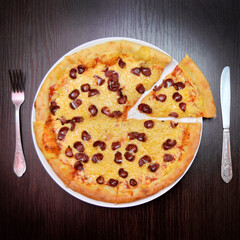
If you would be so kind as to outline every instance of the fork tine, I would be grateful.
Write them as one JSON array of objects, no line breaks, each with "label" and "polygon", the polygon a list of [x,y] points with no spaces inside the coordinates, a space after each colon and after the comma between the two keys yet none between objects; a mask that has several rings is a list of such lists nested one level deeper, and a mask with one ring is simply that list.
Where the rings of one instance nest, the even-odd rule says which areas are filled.
[{"label": "fork tine", "polygon": [[22,92],[21,76],[21,70],[19,69],[20,70],[16,70],[17,79],[18,87],[18,92]]},{"label": "fork tine", "polygon": [[13,74],[11,70],[9,69],[10,80],[12,91],[15,92],[15,87],[13,78]]},{"label": "fork tine", "polygon": [[16,70],[13,70],[13,80],[14,84],[15,92],[18,92],[18,87],[17,74]]},{"label": "fork tine", "polygon": [[20,75],[21,88],[21,92],[22,91],[26,90],[24,88],[24,76],[22,71],[20,70],[22,69],[19,69]]},{"label": "fork tine", "polygon": [[16,81],[18,89],[18,92],[21,92],[21,84],[20,79],[19,72],[16,68],[15,73],[16,71]]},{"label": "fork tine", "polygon": [[17,69],[14,70],[15,74],[15,83],[17,90],[17,92],[20,92],[20,86],[19,75]]}]

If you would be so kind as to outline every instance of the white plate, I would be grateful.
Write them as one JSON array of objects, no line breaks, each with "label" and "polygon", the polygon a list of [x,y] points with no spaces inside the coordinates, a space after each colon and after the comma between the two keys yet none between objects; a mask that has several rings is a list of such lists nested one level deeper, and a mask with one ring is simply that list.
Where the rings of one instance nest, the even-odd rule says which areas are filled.
[{"label": "white plate", "polygon": [[[63,60],[65,56],[70,55],[81,50],[82,49],[90,47],[99,44],[110,41],[119,40],[125,40],[133,42],[156,49],[168,55],[167,53],[155,46],[146,42],[137,39],[117,37],[111,38],[104,38],[85,43],[75,48],[66,54],[55,63],[47,73],[43,79],[39,87],[34,100],[32,108],[31,124],[32,136],[35,148],[39,158],[41,162],[45,169],[57,184],[67,192],[73,196],[85,202],[95,205],[104,207],[115,208],[123,208],[135,206],[148,202],[157,198],[165,193],[170,190],[173,186],[177,184],[180,180],[186,173],[190,167],[194,160],[198,150],[201,141],[202,131],[201,129],[201,134],[198,147],[193,159],[183,174],[173,183],[169,186],[155,194],[150,196],[143,199],[128,203],[116,204],[99,201],[89,198],[66,187],[59,177],[55,173],[50,166],[39,148],[36,142],[35,134],[33,128],[33,123],[35,120],[35,112],[34,103],[41,87],[47,76],[55,66]],[[172,71],[177,64],[177,62],[174,58],[170,64],[165,68],[163,73],[158,83],[160,83],[164,77]],[[136,104],[129,113],[129,118],[144,118],[143,115],[136,114],[133,110],[136,109]],[[190,118],[192,119],[182,119],[179,121],[192,122],[198,122],[202,124],[202,118],[194,118],[196,119]],[[150,91],[149,89],[141,98],[141,99]],[[165,117],[164,120],[168,120]]]}]

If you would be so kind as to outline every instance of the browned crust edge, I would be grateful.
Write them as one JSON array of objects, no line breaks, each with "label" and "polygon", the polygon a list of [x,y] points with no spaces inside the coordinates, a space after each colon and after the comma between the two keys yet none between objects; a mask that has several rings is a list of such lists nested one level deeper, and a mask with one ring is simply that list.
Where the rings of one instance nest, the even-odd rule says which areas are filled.
[{"label": "browned crust edge", "polygon": [[133,42],[122,40],[121,43],[121,50],[122,54],[127,54],[132,53],[136,59],[141,60],[148,61],[152,60],[155,64],[156,62],[160,68],[163,69],[171,62],[172,58],[164,53],[150,47],[144,46]]},{"label": "browned crust edge", "polygon": [[78,180],[74,179],[69,185],[70,188],[75,191],[87,197],[91,198],[95,200],[112,203],[116,203],[117,193],[117,187],[113,187],[106,185],[93,185],[80,182]]},{"label": "browned crust edge", "polygon": [[111,41],[104,43],[92,46],[81,50],[71,55],[64,57],[66,58],[62,61],[69,64],[66,66],[71,67],[72,65],[76,65],[83,64],[89,68],[94,67],[99,60],[102,63],[107,65],[111,65],[115,63],[118,59],[121,53],[121,40],[117,40],[119,41]]},{"label": "browned crust edge", "polygon": [[33,127],[35,135],[35,138],[38,146],[42,153],[44,154],[45,149],[44,146],[42,139],[44,128],[44,123],[39,121],[33,123]]},{"label": "browned crust edge", "polygon": [[198,87],[203,98],[204,102],[203,117],[207,118],[216,117],[216,108],[211,89],[209,84],[203,73],[201,71],[191,58],[186,54],[186,55],[179,64],[180,68],[184,69],[183,70]]},{"label": "browned crust edge", "polygon": [[73,176],[76,171],[71,165],[64,163],[61,160],[57,159],[51,159],[48,161],[50,165],[59,178],[62,180],[66,187],[69,187],[69,185],[73,179]]},{"label": "browned crust edge", "polygon": [[140,189],[138,188],[132,189],[128,191],[124,191],[123,193],[119,192],[117,198],[116,203],[123,203],[132,202],[152,195],[169,186],[173,183],[180,177],[181,177],[191,162],[194,156],[198,146],[200,138],[201,132],[201,124],[197,123],[190,123],[188,126],[188,130],[187,134],[189,134],[189,138],[187,140],[184,148],[184,152],[182,156],[181,161],[177,166],[177,167],[174,172],[172,171],[170,172],[161,179],[153,182],[149,185],[144,186]]},{"label": "browned crust edge", "polygon": [[47,149],[43,141],[43,135],[47,133],[46,132],[44,133],[45,130],[44,129],[45,124],[41,122],[37,121],[39,122],[34,122],[34,129],[36,141],[38,145],[38,146],[46,159],[54,171],[67,187],[72,180],[74,178],[72,177],[75,171],[73,167],[69,165],[64,163],[59,159],[58,159],[54,149],[52,152],[51,149]]}]

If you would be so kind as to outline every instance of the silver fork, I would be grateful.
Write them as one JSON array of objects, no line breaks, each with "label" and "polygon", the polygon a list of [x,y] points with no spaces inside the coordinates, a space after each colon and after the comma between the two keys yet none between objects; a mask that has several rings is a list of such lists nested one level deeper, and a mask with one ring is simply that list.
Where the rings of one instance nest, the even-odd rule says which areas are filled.
[{"label": "silver fork", "polygon": [[16,136],[16,144],[13,169],[15,173],[18,177],[22,176],[26,170],[26,164],[22,148],[21,139],[19,115],[19,112],[21,104],[23,103],[25,98],[24,93],[24,84],[23,75],[21,70],[9,70],[11,84],[12,92],[12,96],[11,96],[13,104],[15,105],[15,116]]}]

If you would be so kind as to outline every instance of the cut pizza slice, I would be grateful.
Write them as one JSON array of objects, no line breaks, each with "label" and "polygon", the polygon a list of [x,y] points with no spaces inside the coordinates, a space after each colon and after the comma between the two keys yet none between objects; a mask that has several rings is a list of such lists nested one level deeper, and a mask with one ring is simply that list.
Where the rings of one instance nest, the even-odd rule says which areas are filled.
[{"label": "cut pizza slice", "polygon": [[[128,135],[128,140],[122,145],[137,145],[138,152],[134,153],[135,147],[128,152],[133,153],[135,157],[133,161],[123,161],[121,167],[124,171],[124,175],[120,176],[118,190],[117,203],[132,202],[147,197],[156,193],[175,182],[185,171],[193,159],[199,143],[201,130],[201,124],[197,123],[178,123],[170,121],[146,120],[139,120],[129,119],[127,123]],[[143,142],[138,141],[140,136],[144,134],[145,137]]]},{"label": "cut pizza slice", "polygon": [[[77,125],[74,131],[69,131],[65,136],[64,140],[58,141],[61,146],[62,151],[58,158],[71,165],[77,170],[73,175],[73,179],[68,186],[74,190],[88,197],[101,201],[117,203],[117,196],[119,187],[122,183],[123,178],[127,177],[127,175],[133,176],[134,169],[128,169],[129,173],[124,170],[123,165],[124,162],[128,162],[134,166],[135,166],[134,159],[149,154],[143,146],[143,145],[146,140],[145,134],[141,133],[137,144],[134,144],[130,139],[128,135],[132,124],[128,121],[119,122],[115,119],[109,118],[107,122],[104,118],[99,118],[96,121],[94,118]],[[69,150],[72,153],[69,158],[66,154]],[[142,126],[142,122],[135,122],[140,126]],[[56,125],[56,129],[63,127]]]},{"label": "cut pizza slice", "polygon": [[142,101],[138,106],[138,110],[149,115],[153,117],[168,117],[168,116],[177,118],[178,117],[205,117],[207,118],[216,117],[216,109],[212,93],[208,82],[205,77],[201,71],[198,67],[187,54],[183,59],[175,68],[172,73],[167,76],[160,85],[155,87],[149,94],[144,97]]},{"label": "cut pizza slice", "polygon": [[[73,149],[74,155],[72,165],[76,167],[78,164],[81,166],[75,174],[73,179],[69,185],[70,188],[84,195],[100,201],[116,203],[130,202],[147,197],[159,191],[172,183],[181,176],[189,165],[193,158],[199,143],[201,128],[200,124],[177,123],[168,121],[164,122],[156,120],[144,120],[130,119],[126,121],[119,122],[113,119],[106,121],[97,119],[99,121],[90,120],[78,126],[75,133],[71,132],[67,135],[64,143],[65,147],[69,146]],[[86,155],[89,159],[85,162],[81,159],[76,159],[78,153],[72,146],[74,141],[80,141],[75,136],[81,136],[82,132],[86,132],[92,137],[82,142],[84,149],[81,155]],[[64,159],[65,152],[59,159]]]},{"label": "cut pizza slice", "polygon": [[50,113],[53,119],[59,119],[67,114],[70,119],[76,116],[81,116],[85,118],[95,117],[101,115],[106,118],[118,118],[127,113],[128,109],[131,108],[143,93],[147,90],[151,88],[154,83],[158,81],[165,66],[171,61],[171,57],[157,50],[131,42],[125,41],[113,41],[91,47],[80,51],[64,58],[48,75],[41,88],[35,103],[36,113],[36,120],[46,121]]},{"label": "cut pizza slice", "polygon": [[112,149],[111,145],[115,140],[115,149],[118,144],[117,139],[120,139],[118,133],[114,134],[114,129],[118,127],[118,121],[114,119],[110,119],[109,121],[99,120],[94,118],[85,120],[81,117],[76,116],[74,122],[55,120],[49,120],[47,124],[42,124],[39,122],[35,122],[34,128],[37,141],[39,146],[45,157],[55,172],[65,185],[82,194],[88,197],[102,201],[109,202],[116,202],[117,194],[118,174],[114,174],[116,169],[114,161],[115,153]]}]

